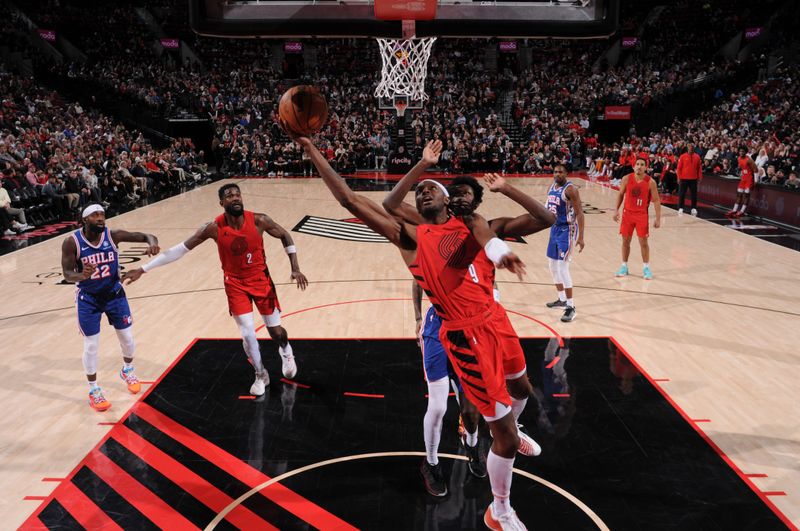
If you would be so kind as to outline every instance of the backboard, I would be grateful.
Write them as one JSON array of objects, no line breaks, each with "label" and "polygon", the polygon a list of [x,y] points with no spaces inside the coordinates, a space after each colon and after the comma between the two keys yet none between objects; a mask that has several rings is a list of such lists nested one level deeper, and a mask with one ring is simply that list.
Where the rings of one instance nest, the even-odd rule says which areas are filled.
[{"label": "backboard", "polygon": [[[384,37],[399,38],[403,36],[402,22],[376,19],[374,0],[255,0],[251,1],[207,0],[190,0],[190,25],[198,34],[226,37],[279,38],[290,37]],[[505,1],[501,0],[439,0],[434,20],[416,20],[416,36],[423,37],[537,37],[587,38],[608,36],[616,30],[620,0]],[[396,0],[403,9],[414,9],[415,0]]]}]

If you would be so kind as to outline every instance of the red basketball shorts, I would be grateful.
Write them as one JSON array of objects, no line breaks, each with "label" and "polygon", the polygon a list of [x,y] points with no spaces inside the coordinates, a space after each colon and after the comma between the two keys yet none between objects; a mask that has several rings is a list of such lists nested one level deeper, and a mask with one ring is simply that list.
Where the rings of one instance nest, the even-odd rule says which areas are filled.
[{"label": "red basketball shorts", "polygon": [[280,311],[280,307],[274,284],[269,276],[265,274],[247,278],[232,277],[226,274],[224,280],[225,291],[228,299],[229,310],[231,315],[240,315],[252,313],[253,303],[261,315],[272,315],[276,309]]},{"label": "red basketball shorts", "polygon": [[619,232],[622,236],[627,238],[632,236],[635,228],[636,233],[639,238],[645,238],[649,236],[649,217],[647,212],[631,212],[625,211],[623,213]]},{"label": "red basketball shorts", "polygon": [[751,189],[753,185],[753,176],[747,176],[745,177],[741,177],[737,187],[737,193],[750,193]]},{"label": "red basketball shorts", "polygon": [[502,404],[501,410],[510,406],[511,400],[506,384],[507,377],[518,377],[525,370],[526,362],[518,337],[509,320],[505,308],[495,303],[490,309],[472,318],[456,321],[443,320],[440,332],[440,339],[459,378],[466,396],[478,409],[484,417],[495,419],[498,415],[498,404]]}]

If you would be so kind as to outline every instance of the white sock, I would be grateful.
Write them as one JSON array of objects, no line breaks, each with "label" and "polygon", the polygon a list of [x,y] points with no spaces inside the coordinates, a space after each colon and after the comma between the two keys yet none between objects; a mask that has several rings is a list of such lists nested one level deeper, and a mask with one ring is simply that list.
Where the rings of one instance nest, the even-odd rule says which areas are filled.
[{"label": "white sock", "polygon": [[475,431],[475,432],[471,433],[465,429],[466,434],[465,437],[466,442],[467,446],[471,447],[475,447],[477,445],[478,441],[478,432],[477,427]]},{"label": "white sock", "polygon": [[739,203],[736,203],[733,208],[734,213],[735,212],[737,211],[739,207]]},{"label": "white sock", "polygon": [[643,266],[644,268],[648,268],[649,267],[649,263],[644,263]]},{"label": "white sock", "polygon": [[558,295],[559,301],[563,302],[567,300],[566,294],[564,290],[560,290],[562,291],[558,291]]},{"label": "white sock", "polygon": [[521,399],[517,399],[512,397],[512,403],[511,405],[512,413],[516,422],[519,418],[527,403],[528,398]]},{"label": "white sock", "polygon": [[510,498],[510,491],[513,473],[514,458],[504,458],[497,455],[490,449],[487,459],[487,469],[492,493],[494,497],[493,506],[494,515],[497,517],[501,516],[511,511]]},{"label": "white sock", "polygon": [[572,298],[568,298],[566,301],[568,307],[574,307],[574,302]]},{"label": "white sock", "polygon": [[628,263],[627,262],[623,262],[622,265],[623,267],[627,267],[628,265]]},{"label": "white sock", "polygon": [[96,389],[99,389],[99,386],[96,381],[89,381],[88,383],[90,391],[92,391]]},{"label": "white sock", "polygon": [[448,378],[443,378],[432,382],[428,382],[428,405],[424,418],[423,433],[428,463],[432,465],[438,465],[438,449],[441,439],[442,421],[446,411],[449,387]]},{"label": "white sock", "polygon": [[286,357],[293,356],[293,351],[290,343],[288,341],[285,347],[280,347],[279,345],[279,354],[282,356]]},{"label": "white sock", "polygon": [[133,365],[132,363],[128,363],[123,361],[123,370],[127,370],[125,371],[131,370],[133,369]]},{"label": "white sock", "polygon": [[743,213],[744,213],[747,207],[747,204],[742,204],[740,212]]}]

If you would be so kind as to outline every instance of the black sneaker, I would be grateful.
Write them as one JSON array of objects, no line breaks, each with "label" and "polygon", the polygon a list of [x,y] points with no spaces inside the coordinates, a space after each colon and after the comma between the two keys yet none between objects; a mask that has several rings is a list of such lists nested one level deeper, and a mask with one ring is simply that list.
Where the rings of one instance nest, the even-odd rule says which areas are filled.
[{"label": "black sneaker", "polygon": [[561,308],[566,307],[566,301],[556,300],[555,301],[546,303],[547,308]]},{"label": "black sneaker", "polygon": [[430,465],[425,457],[423,460],[420,470],[426,490],[433,496],[440,497],[446,496],[448,492],[446,484],[444,480],[440,465]]},{"label": "black sneaker", "polygon": [[561,318],[562,323],[563,322],[569,322],[573,321],[576,315],[576,310],[574,306],[568,306],[565,310]]},{"label": "black sneaker", "polygon": [[471,474],[476,477],[482,479],[487,477],[487,472],[485,459],[480,450],[480,442],[473,447],[467,446],[465,438],[462,438],[462,445],[464,446],[468,460],[468,468]]}]

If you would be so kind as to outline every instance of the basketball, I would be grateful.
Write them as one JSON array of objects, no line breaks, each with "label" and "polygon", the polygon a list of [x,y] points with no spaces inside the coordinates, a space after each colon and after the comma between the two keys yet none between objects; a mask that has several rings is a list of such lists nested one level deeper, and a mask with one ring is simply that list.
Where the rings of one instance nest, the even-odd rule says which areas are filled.
[{"label": "basketball", "polygon": [[324,97],[317,88],[309,85],[300,85],[289,88],[282,96],[279,106],[279,114],[285,125],[292,133],[303,136],[310,136],[322,129],[328,117],[328,106]]}]

